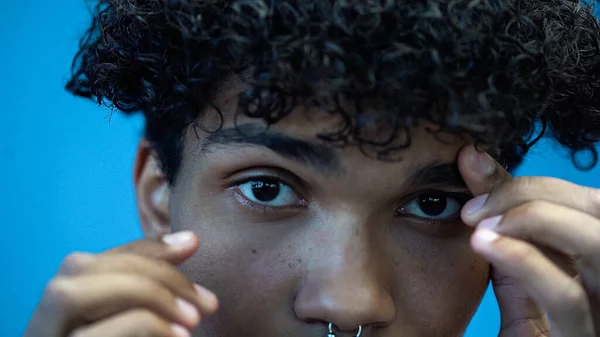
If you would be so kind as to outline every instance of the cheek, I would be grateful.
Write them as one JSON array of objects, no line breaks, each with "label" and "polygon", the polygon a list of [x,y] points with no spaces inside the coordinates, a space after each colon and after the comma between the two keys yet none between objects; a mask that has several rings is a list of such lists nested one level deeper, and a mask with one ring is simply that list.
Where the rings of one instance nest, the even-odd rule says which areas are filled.
[{"label": "cheek", "polygon": [[[286,235],[271,228],[259,225],[232,222],[228,221],[227,216],[220,216],[214,212],[209,221],[190,221],[179,225],[183,229],[193,230],[200,237],[200,247],[197,253],[182,265],[188,276],[198,282],[217,289],[222,288],[224,292],[239,296],[248,297],[250,292],[257,300],[264,294],[272,293],[274,289],[296,274],[299,267],[298,262],[289,253],[291,245],[286,246],[286,242],[281,239]],[[284,226],[280,226],[283,231]]]},{"label": "cheek", "polygon": [[[272,323],[289,322],[291,316],[291,305],[301,277],[309,272],[306,268],[307,262],[301,260],[292,247],[299,248],[299,236],[293,235],[302,224],[287,223],[270,225],[242,222],[240,215],[228,211],[220,204],[218,198],[194,198],[186,199],[179,194],[173,196],[170,210],[172,230],[193,230],[200,237],[200,249],[194,256],[180,266],[180,270],[190,279],[214,291],[222,302],[218,314],[206,320],[202,329],[218,331],[220,335],[238,335],[248,329],[257,332],[266,330],[265,319]],[[387,261],[392,262],[393,297],[396,304],[397,316],[394,323],[396,331],[413,331],[415,336],[459,335],[465,328],[476,309],[487,287],[490,266],[470,250],[467,234],[451,238],[432,238],[407,229],[394,231],[380,240],[386,248]]]},{"label": "cheek", "polygon": [[242,223],[240,217],[232,213],[223,211],[222,207],[205,204],[196,208],[188,207],[177,211],[177,216],[171,217],[172,227],[176,230],[192,230],[200,237],[200,250],[178,268],[189,278],[201,284],[216,293],[221,303],[218,313],[204,322],[203,329],[219,331],[219,335],[240,335],[246,328],[257,332],[268,327],[264,324],[266,316],[272,322],[288,322],[290,314],[281,308],[290,308],[298,277],[302,272],[301,260],[291,253],[293,235],[288,235],[290,226],[266,226],[262,224]]},{"label": "cheek", "polygon": [[[249,289],[260,286],[264,293],[268,287],[274,286],[282,280],[293,275],[297,264],[290,256],[285,239],[290,226],[273,226],[257,223],[250,223],[239,213],[223,206],[230,201],[209,194],[195,195],[193,189],[185,187],[171,198],[170,218],[172,231],[191,230],[198,235],[200,243],[199,251],[183,264],[182,268],[188,277],[209,287],[222,288],[229,292],[243,291],[246,297]],[[194,184],[183,184],[189,186],[194,186]]]},{"label": "cheek", "polygon": [[398,275],[397,278],[405,280],[399,286],[398,292],[405,294],[401,300],[400,309],[408,320],[422,327],[427,327],[427,332],[422,331],[422,336],[439,335],[440,331],[451,332],[447,336],[458,335],[463,332],[471,318],[474,314],[487,288],[489,277],[489,265],[485,260],[473,253],[468,244],[468,236],[448,240],[426,239],[411,241],[421,248],[411,251],[410,258],[396,271],[401,274],[403,270],[411,270],[410,274]]}]

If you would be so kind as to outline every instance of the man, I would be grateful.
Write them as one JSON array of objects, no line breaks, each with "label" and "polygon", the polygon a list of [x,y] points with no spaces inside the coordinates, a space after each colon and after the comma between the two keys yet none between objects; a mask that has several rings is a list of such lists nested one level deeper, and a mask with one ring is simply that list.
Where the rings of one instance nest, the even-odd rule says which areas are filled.
[{"label": "man", "polygon": [[147,129],[137,152],[134,177],[140,219],[148,238],[98,255],[75,253],[67,258],[45,292],[24,336],[128,337],[133,336],[461,336],[474,313],[491,277],[502,312],[502,336],[600,336],[600,191],[555,179],[535,177],[513,178],[509,174],[545,129],[576,154],[592,154],[591,166],[598,160],[594,145],[600,138],[600,26],[591,9],[572,0],[478,1],[218,0],[100,0],[75,61],[68,90],[129,113],[144,113]]}]

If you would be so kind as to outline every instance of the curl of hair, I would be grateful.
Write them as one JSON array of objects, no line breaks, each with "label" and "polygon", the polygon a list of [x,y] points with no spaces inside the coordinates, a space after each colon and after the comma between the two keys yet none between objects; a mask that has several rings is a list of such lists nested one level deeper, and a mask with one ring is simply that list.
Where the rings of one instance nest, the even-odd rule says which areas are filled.
[{"label": "curl of hair", "polygon": [[[92,9],[93,22],[81,40],[67,88],[71,92],[111,106],[128,114],[142,112],[146,121],[146,136],[155,149],[170,181],[174,180],[179,166],[184,131],[214,104],[215,96],[232,76],[244,73],[250,89],[240,95],[238,113],[263,119],[270,125],[287,116],[294,105],[303,104],[318,106],[343,118],[339,129],[317,135],[324,140],[341,144],[357,144],[362,148],[375,149],[378,159],[392,158],[397,151],[410,145],[410,129],[419,121],[426,120],[440,125],[438,130],[471,137],[504,160],[508,166],[514,166],[542,134],[550,134],[570,150],[574,163],[582,169],[592,168],[597,162],[596,144],[600,139],[600,26],[591,6],[572,0],[176,0],[99,0]],[[578,164],[575,154],[590,151],[593,160],[585,166]],[[402,145],[392,141],[404,134]],[[541,132],[535,132],[537,124],[544,126]],[[375,106],[376,114],[366,108]]]}]

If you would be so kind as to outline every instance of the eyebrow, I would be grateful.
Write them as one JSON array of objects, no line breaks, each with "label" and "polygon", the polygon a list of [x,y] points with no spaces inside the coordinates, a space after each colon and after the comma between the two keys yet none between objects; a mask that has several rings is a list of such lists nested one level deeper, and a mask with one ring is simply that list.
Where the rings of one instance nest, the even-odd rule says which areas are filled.
[{"label": "eyebrow", "polygon": [[333,148],[324,144],[294,138],[282,133],[274,131],[264,127],[253,124],[241,124],[234,127],[226,128],[210,134],[204,139],[200,153],[207,153],[211,152],[212,148],[223,147],[233,147],[237,145],[250,145],[259,146],[267,148],[281,156],[304,165],[312,166],[315,170],[338,174],[344,173],[339,153]]},{"label": "eyebrow", "polygon": [[444,186],[448,186],[467,189],[467,185],[461,175],[456,162],[452,163],[443,163],[435,162],[437,163],[432,163],[420,168],[411,176],[407,182],[408,187],[418,187],[431,185]]},{"label": "eyebrow", "polygon": [[[241,124],[235,127],[225,128],[210,134],[204,139],[201,149],[201,153],[209,153],[216,147],[233,148],[238,145],[245,145],[265,147],[283,157],[304,165],[308,165],[319,171],[339,175],[344,173],[340,155],[335,149],[327,145],[291,137],[285,134],[271,130],[255,124]],[[435,162],[419,168],[412,174],[407,182],[407,188],[418,188],[424,186],[447,186],[468,189],[458,169],[457,163],[443,163]]]}]

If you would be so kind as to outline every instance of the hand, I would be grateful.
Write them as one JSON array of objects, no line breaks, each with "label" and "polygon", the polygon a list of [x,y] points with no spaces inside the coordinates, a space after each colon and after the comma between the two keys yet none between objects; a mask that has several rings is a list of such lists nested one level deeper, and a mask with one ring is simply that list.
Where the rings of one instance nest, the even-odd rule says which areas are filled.
[{"label": "hand", "polygon": [[502,316],[500,336],[599,337],[600,330],[600,190],[573,184],[558,179],[538,177],[513,178],[499,164],[486,154],[478,152],[471,146],[460,152],[458,163],[462,175],[472,193],[477,197],[466,204],[461,215],[464,223],[477,228],[470,242],[474,251],[486,258],[492,264],[492,281]]},{"label": "hand", "polygon": [[198,248],[198,239],[192,232],[181,232],[163,237],[162,241],[146,239],[128,244],[98,255],[75,253],[66,258],[54,279],[50,281],[23,337],[63,337],[67,336],[90,337],[135,337],[144,336],[179,337],[190,336],[188,331],[198,324],[201,316],[210,314],[217,310],[218,302],[216,296],[206,289],[191,282],[173,267],[190,257]]}]

